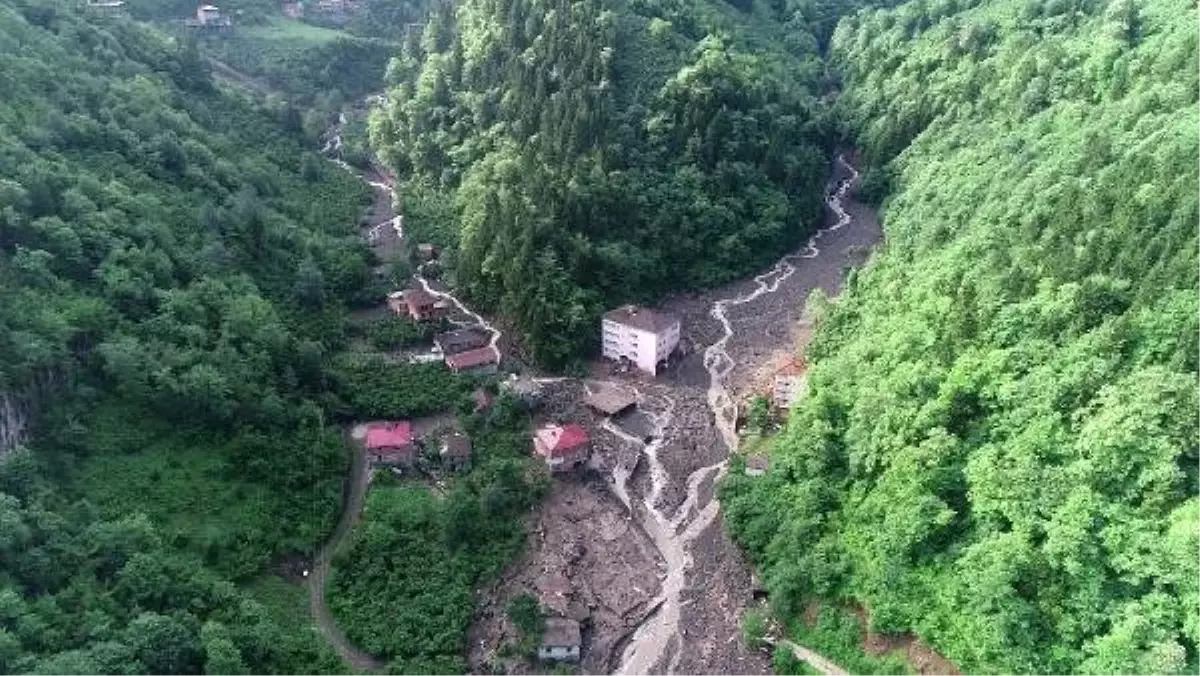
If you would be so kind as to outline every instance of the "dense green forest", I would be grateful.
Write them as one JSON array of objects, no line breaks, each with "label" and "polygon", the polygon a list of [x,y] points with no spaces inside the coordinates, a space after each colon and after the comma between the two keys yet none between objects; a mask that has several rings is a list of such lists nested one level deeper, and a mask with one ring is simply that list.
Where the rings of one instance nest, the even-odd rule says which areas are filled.
[{"label": "dense green forest", "polygon": [[388,71],[389,97],[371,121],[372,142],[404,182],[406,228],[415,236],[455,249],[454,268],[459,286],[482,307],[493,307],[516,324],[535,359],[559,367],[595,343],[595,319],[604,308],[622,301],[654,299],[670,289],[709,287],[762,267],[818,226],[831,137],[819,98],[825,75],[818,48],[819,24],[832,9],[812,3],[692,1],[599,0],[470,0],[435,5],[424,31],[410,33]]},{"label": "dense green forest", "polygon": [[327,421],[345,409],[327,356],[345,344],[345,305],[379,298],[370,284],[370,257],[357,232],[358,217],[370,198],[367,187],[311,152],[288,121],[221,91],[195,49],[124,17],[93,17],[70,5],[33,0],[2,0],[0,9],[0,398],[40,411],[30,446],[0,460],[0,670],[9,673],[304,673],[345,668],[294,612],[299,587],[263,596],[272,563],[311,552],[335,520],[348,454],[340,432]]},{"label": "dense green forest", "polygon": [[1195,4],[1173,0],[936,0],[913,0],[894,9],[865,11],[843,21],[832,38],[832,57],[846,84],[838,107],[872,162],[871,190],[888,196],[884,205],[886,248],[836,303],[813,300],[819,319],[808,394],[776,441],[773,470],[760,481],[735,475],[722,487],[727,523],[761,568],[777,612],[796,619],[809,601],[862,603],[877,631],[915,632],[969,673],[1195,673],[1198,667],[1197,290],[1197,14]]},{"label": "dense green forest", "polygon": [[364,509],[365,521],[335,561],[329,596],[330,605],[341,627],[357,646],[390,660],[389,673],[465,673],[466,634],[474,611],[474,591],[481,582],[495,577],[525,541],[521,516],[542,499],[550,484],[543,464],[528,454],[528,414],[510,398],[502,396],[489,412],[464,416],[464,427],[474,442],[473,468],[464,476],[444,475],[444,489],[424,482],[397,482],[388,475],[377,477]]}]

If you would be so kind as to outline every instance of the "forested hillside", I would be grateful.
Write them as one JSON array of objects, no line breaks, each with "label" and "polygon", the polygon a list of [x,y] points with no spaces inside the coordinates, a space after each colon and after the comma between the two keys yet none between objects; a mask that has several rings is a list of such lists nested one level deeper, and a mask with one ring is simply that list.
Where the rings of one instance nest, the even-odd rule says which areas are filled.
[{"label": "forested hillside", "polygon": [[708,287],[764,266],[818,225],[830,136],[817,99],[824,71],[806,11],[818,15],[815,8],[701,0],[690,2],[517,0],[467,0],[456,6],[436,6],[423,34],[413,32],[389,70],[390,93],[385,108],[372,119],[372,142],[404,181],[406,228],[416,236],[458,248],[454,268],[459,283],[480,306],[494,308],[516,324],[536,359],[562,366],[595,342],[595,322],[602,309],[622,301],[654,299],[670,289]]},{"label": "forested hillside", "polygon": [[842,22],[832,40],[834,62],[846,78],[841,110],[877,167],[872,184],[891,189],[884,211],[887,248],[835,305],[821,302],[808,395],[778,440],[772,472],[760,481],[736,476],[723,487],[727,521],[762,569],[776,609],[794,619],[811,600],[860,602],[878,631],[916,632],[969,673],[1195,673],[1197,669],[1197,458],[1197,16],[1195,4],[1173,0],[983,0],[975,3],[915,0],[892,10],[866,11]]},{"label": "forested hillside", "polygon": [[88,17],[73,6],[36,0],[1,0],[0,13],[0,396],[40,414],[31,449],[0,458],[0,670],[9,673],[300,673],[342,668],[308,630],[240,586],[286,555],[308,552],[328,531],[336,515],[347,453],[338,431],[322,419],[329,385],[324,357],[342,342],[345,303],[367,292],[368,257],[354,226],[368,196],[362,185],[303,146],[281,121],[217,89],[197,54],[128,19]]}]

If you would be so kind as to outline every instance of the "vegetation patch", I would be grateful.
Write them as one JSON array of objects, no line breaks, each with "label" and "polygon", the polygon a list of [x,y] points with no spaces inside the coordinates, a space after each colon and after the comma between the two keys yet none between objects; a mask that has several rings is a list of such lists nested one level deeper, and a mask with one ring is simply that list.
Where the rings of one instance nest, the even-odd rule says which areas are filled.
[{"label": "vegetation patch", "polygon": [[496,576],[523,543],[522,515],[538,503],[550,485],[543,466],[528,457],[528,420],[510,399],[501,398],[487,417],[472,416],[467,425],[475,451],[470,473],[447,479],[448,489],[436,493],[420,482],[385,482],[372,488],[366,503],[363,522],[334,562],[328,598],[339,625],[357,646],[389,661],[392,673],[461,673],[466,667],[463,658],[476,586]]}]

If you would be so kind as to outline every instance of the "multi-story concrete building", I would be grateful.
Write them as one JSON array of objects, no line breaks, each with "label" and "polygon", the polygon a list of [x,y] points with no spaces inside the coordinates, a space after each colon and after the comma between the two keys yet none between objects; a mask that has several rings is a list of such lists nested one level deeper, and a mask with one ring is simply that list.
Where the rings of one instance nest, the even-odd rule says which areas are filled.
[{"label": "multi-story concrete building", "polygon": [[806,379],[807,363],[801,358],[788,358],[774,373],[773,402],[778,409],[789,409],[793,407],[803,394]]},{"label": "multi-story concrete building", "polygon": [[642,370],[652,375],[656,374],[658,365],[669,357],[679,344],[681,320],[675,315],[629,305],[605,313],[602,320],[602,355],[606,358],[616,360],[626,358]]}]

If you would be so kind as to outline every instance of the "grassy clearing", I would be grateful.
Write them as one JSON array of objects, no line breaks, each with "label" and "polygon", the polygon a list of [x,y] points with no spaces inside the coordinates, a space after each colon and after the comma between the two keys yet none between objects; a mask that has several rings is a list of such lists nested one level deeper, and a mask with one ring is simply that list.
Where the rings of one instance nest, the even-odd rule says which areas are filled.
[{"label": "grassy clearing", "polygon": [[[200,555],[206,563],[237,579],[259,574],[276,555],[310,550],[335,520],[343,473],[336,438],[326,439],[320,450],[301,437],[285,441],[305,445],[321,480],[300,489],[307,481],[289,482],[290,493],[250,475],[263,471],[248,466],[281,455],[272,444],[251,445],[246,439],[193,434],[154,423],[134,409],[113,406],[96,410],[89,421],[86,449],[70,474],[73,492],[93,505],[105,519],[142,512],[154,522],[169,542]],[[282,478],[305,468],[282,467],[271,473]]]},{"label": "grassy clearing", "polygon": [[796,642],[813,650],[834,662],[852,674],[911,674],[916,672],[901,654],[896,653],[879,656],[868,655],[862,648],[865,630],[856,616],[848,610],[828,605],[821,605],[816,622],[811,628],[800,618],[789,623],[789,634]]},{"label": "grassy clearing", "polygon": [[244,585],[244,589],[257,601],[283,626],[295,627],[299,629],[316,632],[316,626],[312,619],[309,603],[309,595],[305,586],[293,583],[277,575],[269,574],[255,579]]},{"label": "grassy clearing", "polygon": [[239,32],[243,38],[274,41],[286,41],[297,49],[328,43],[340,38],[349,37],[346,33],[338,30],[316,26],[300,21],[281,16],[273,16],[266,23],[238,28]]}]

